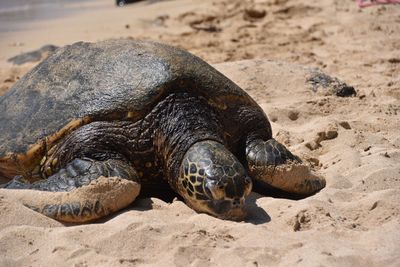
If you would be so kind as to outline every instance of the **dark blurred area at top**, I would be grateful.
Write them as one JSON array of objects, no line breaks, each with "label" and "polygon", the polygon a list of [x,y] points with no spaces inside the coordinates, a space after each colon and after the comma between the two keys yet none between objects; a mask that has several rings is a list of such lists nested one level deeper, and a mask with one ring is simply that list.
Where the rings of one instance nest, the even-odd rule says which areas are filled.
[{"label": "dark blurred area at top", "polygon": [[[96,2],[96,0],[22,0],[0,0],[0,32],[11,32],[26,29],[26,22],[31,22],[47,20],[61,17],[71,13],[79,12],[95,8],[95,5],[80,5],[84,3]],[[145,1],[141,0],[110,0],[110,5],[114,1],[116,7],[121,6],[121,7],[127,4],[138,2],[146,2],[150,4],[155,2],[159,2],[161,0],[151,0]]]},{"label": "dark blurred area at top", "polygon": [[53,1],[45,0],[0,0],[0,32],[10,32],[21,29],[24,23],[29,22],[41,21],[61,17],[72,12],[76,12],[93,7],[88,6],[88,7],[77,5],[86,2],[93,2],[97,0],[51,0]]}]

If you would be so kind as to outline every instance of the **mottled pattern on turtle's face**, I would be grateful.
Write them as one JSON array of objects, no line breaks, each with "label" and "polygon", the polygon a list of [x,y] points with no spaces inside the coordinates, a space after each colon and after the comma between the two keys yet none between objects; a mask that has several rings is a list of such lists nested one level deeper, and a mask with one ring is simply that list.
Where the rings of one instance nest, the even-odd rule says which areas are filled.
[{"label": "mottled pattern on turtle's face", "polygon": [[243,209],[246,196],[251,192],[252,185],[251,178],[247,176],[245,169],[232,153],[226,149],[223,145],[214,141],[203,141],[195,144],[188,150],[182,162],[178,187],[181,195],[192,208],[199,212],[205,212],[220,218],[229,219],[243,219],[245,213]]}]

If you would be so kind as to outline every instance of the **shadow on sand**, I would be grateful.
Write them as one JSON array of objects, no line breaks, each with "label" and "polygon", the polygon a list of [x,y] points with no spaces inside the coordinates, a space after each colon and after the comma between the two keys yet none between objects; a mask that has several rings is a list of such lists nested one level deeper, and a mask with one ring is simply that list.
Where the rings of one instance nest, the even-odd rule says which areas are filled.
[{"label": "shadow on sand", "polygon": [[[282,198],[294,200],[300,200],[309,197],[309,196],[291,194],[268,186],[258,184],[254,187],[254,191],[249,195],[246,200],[245,209],[247,211],[247,215],[244,221],[246,223],[250,223],[256,225],[267,223],[271,221],[271,217],[269,215],[265,210],[257,205],[257,199],[261,198],[266,196],[274,198]],[[125,212],[130,210],[141,211],[145,211],[152,210],[154,204],[153,200],[149,197],[158,198],[167,203],[172,203],[176,199],[179,201],[183,201],[182,197],[173,192],[169,187],[163,187],[163,190],[158,190],[155,192],[163,192],[163,194],[155,195],[157,196],[147,194],[143,195],[129,206],[128,207],[106,217],[95,221],[94,223],[103,223],[108,221],[116,217]],[[64,224],[67,225],[72,225],[70,224]]]}]

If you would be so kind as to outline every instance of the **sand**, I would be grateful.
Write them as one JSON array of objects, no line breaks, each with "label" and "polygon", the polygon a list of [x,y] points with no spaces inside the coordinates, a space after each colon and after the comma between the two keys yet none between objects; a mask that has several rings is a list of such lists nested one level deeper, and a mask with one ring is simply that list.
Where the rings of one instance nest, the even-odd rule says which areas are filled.
[{"label": "sand", "polygon": [[[179,201],[168,203],[156,198],[137,200],[128,208],[95,223],[79,225],[65,225],[37,213],[19,204],[0,189],[0,266],[400,266],[400,134],[400,7],[391,5],[359,10],[353,1],[302,1],[298,0],[210,1],[166,1],[149,4],[142,2],[119,9],[113,7],[113,2],[102,0],[84,4],[94,6],[97,12],[84,12],[61,18],[32,23],[25,30],[2,34],[0,40],[0,90],[5,91],[36,63],[15,66],[7,63],[7,59],[20,53],[37,49],[46,44],[62,45],[81,40],[94,41],[117,38],[149,39],[162,41],[185,48],[208,61],[248,92],[261,106],[271,120],[275,138],[282,142],[327,180],[327,187],[314,196],[300,200],[291,200],[252,193],[248,201],[249,217],[243,222],[223,221],[204,214],[198,214]],[[308,74],[315,67],[342,80],[356,89],[357,96],[344,98],[335,96],[324,90],[313,91],[306,81]]]}]

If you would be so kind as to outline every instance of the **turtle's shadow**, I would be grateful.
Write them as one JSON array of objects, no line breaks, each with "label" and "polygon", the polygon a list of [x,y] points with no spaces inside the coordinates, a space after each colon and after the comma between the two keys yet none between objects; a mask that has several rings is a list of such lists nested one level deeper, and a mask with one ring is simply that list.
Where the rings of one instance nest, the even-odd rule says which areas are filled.
[{"label": "turtle's shadow", "polygon": [[[257,225],[270,222],[271,218],[265,210],[258,206],[257,207],[256,200],[259,198],[264,196],[253,192],[247,197],[245,208],[247,212],[247,216],[244,220],[245,223],[249,223]],[[150,198],[139,198],[126,208],[112,214],[104,218],[101,218],[91,223],[104,223],[113,219],[128,211],[132,210],[137,211],[148,211],[154,209],[154,201]],[[173,199],[166,201],[166,199],[161,200],[171,204],[172,200]],[[178,201],[184,201],[180,198],[178,198]]]},{"label": "turtle's shadow", "polygon": [[[247,216],[244,220],[245,223],[249,223],[257,225],[270,222],[271,218],[265,210],[258,206],[257,207],[256,200],[259,198],[264,196],[252,192],[247,198],[245,208],[247,212]],[[136,202],[135,200],[136,205],[129,206],[129,210],[144,211],[153,209],[153,205],[154,203],[152,199],[148,198],[143,198],[145,199],[140,199]],[[178,198],[178,201],[184,202],[182,198]],[[168,201],[169,204],[173,201]]]},{"label": "turtle's shadow", "polygon": [[271,218],[267,212],[256,204],[257,199],[263,197],[262,195],[252,192],[246,199],[245,210],[246,208],[247,214],[247,215],[244,221],[244,222],[254,224],[256,225],[270,222]]},{"label": "turtle's shadow", "polygon": [[[255,189],[246,199],[245,207],[247,214],[244,220],[245,223],[250,223],[256,225],[267,223],[271,221],[271,218],[267,212],[262,208],[257,205],[257,199],[267,196],[275,198],[283,198],[295,200],[300,200],[309,196],[302,196],[286,193],[280,190],[268,187],[261,187],[258,185],[253,189]],[[103,223],[113,219],[118,216],[126,212],[131,210],[140,211],[148,211],[154,209],[154,201],[150,198],[151,196],[146,194],[140,196],[137,200],[127,207],[106,217],[99,219],[91,223]],[[172,203],[176,199],[180,201],[184,202],[182,197],[170,190],[171,191],[165,190],[159,192],[165,192],[161,195],[152,196],[161,200],[167,203]],[[76,224],[64,224],[67,226]]]}]

